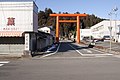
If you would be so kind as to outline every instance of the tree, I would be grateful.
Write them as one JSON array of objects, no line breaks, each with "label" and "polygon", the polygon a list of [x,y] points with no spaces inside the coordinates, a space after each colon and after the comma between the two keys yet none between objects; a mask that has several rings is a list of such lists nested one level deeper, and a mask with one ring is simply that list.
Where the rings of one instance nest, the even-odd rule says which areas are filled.
[{"label": "tree", "polygon": [[[38,24],[40,27],[47,26],[53,26],[54,30],[56,29],[56,19],[57,18],[48,16],[51,14],[57,14],[54,12],[49,8],[45,8],[45,11],[39,11],[38,16]],[[106,20],[104,19],[102,19],[94,15],[95,14],[89,15],[89,13],[87,17],[81,17],[80,20],[81,23],[80,24],[82,29],[89,28],[94,25],[102,21],[102,20]],[[60,29],[61,33],[59,33],[63,36],[66,36],[64,35],[68,36],[69,32],[74,32],[75,35],[76,29],[76,23],[63,23],[61,24],[60,25]],[[60,17],[61,20],[76,20],[76,17]],[[63,12],[63,14],[70,14],[67,12]],[[76,12],[75,14],[80,14],[80,12]],[[62,12],[59,12],[59,14],[62,14]]]},{"label": "tree", "polygon": [[44,11],[40,11],[38,14],[38,25],[41,26],[45,25],[47,21],[46,18],[45,12]]}]

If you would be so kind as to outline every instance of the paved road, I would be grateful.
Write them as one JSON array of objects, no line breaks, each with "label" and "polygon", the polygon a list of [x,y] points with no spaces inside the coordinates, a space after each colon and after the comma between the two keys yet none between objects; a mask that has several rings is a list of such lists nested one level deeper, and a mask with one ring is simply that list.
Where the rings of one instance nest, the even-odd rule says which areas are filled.
[{"label": "paved road", "polygon": [[107,53],[91,48],[89,48],[88,45],[77,44],[70,41],[62,41],[59,45],[57,49],[59,50],[56,50],[57,52],[54,51],[54,53],[48,54],[41,57],[45,57],[43,58],[48,57],[55,57],[53,58],[58,57],[56,58],[60,57],[58,58],[65,57],[70,57],[68,58],[72,57],[76,57],[91,56],[104,56],[113,55],[108,53]]},{"label": "paved road", "polygon": [[[120,43],[118,43],[112,42],[111,45],[111,50],[114,51],[120,52]],[[97,42],[96,45],[98,46],[102,46],[108,49],[109,51],[110,46],[110,42],[108,41],[104,41],[106,42]]]},{"label": "paved road", "polygon": [[0,67],[10,62],[11,61],[0,61]]},{"label": "paved road", "polygon": [[[103,53],[95,51],[86,47],[81,45],[79,46],[74,43],[68,42],[62,42],[60,46],[59,47],[58,52],[55,53],[51,55],[44,57],[41,58],[41,56],[32,58],[30,59],[25,59],[13,61],[11,61],[8,63],[2,66],[0,66],[0,80],[120,80],[120,59],[119,57],[109,56],[98,56],[100,55],[94,56],[85,56],[81,55],[81,53],[84,54],[103,54]],[[89,51],[86,51],[87,50]]]},{"label": "paved road", "polygon": [[[59,48],[57,52],[53,55],[49,56],[50,57],[80,57],[81,55],[80,54],[76,52],[74,48],[72,48],[73,45],[72,42],[62,42],[59,44]],[[75,47],[77,46],[75,45],[73,46]],[[78,45],[77,47],[79,47]]]}]

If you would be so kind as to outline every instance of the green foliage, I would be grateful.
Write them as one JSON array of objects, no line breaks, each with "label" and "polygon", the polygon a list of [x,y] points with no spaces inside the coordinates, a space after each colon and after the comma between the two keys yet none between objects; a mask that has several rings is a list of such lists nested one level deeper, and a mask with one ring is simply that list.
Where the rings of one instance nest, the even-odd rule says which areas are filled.
[{"label": "green foliage", "polygon": [[51,9],[50,8],[46,8],[45,11],[40,11],[38,14],[38,25],[39,27],[48,26],[55,26],[55,18],[50,17],[50,16],[48,15],[53,13]]}]

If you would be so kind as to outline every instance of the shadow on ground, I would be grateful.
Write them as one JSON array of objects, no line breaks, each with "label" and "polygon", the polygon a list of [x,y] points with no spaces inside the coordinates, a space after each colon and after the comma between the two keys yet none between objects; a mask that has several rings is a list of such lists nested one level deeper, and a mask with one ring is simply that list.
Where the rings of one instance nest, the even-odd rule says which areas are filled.
[{"label": "shadow on ground", "polygon": [[[56,45],[55,48],[52,49],[48,51],[48,49],[51,47],[49,47],[41,52],[36,52],[32,53],[32,57],[45,55],[46,54],[54,53],[58,48],[59,46],[59,48],[58,52],[66,52],[70,50],[76,50],[74,49],[78,50],[91,48],[87,46],[86,47],[75,44],[77,43],[72,42],[68,42],[64,41],[65,42],[61,42]],[[81,44],[83,44],[82,42]],[[71,48],[71,46],[72,46],[72,47]],[[75,48],[72,48],[73,47]]]}]

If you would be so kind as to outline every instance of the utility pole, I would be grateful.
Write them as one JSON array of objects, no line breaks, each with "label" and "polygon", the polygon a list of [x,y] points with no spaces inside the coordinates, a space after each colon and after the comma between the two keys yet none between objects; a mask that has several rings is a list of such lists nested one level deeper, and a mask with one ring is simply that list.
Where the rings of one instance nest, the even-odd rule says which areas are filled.
[{"label": "utility pole", "polygon": [[117,14],[118,8],[116,6],[113,8],[113,12],[115,15],[115,42],[117,42],[117,22],[116,24]]}]

